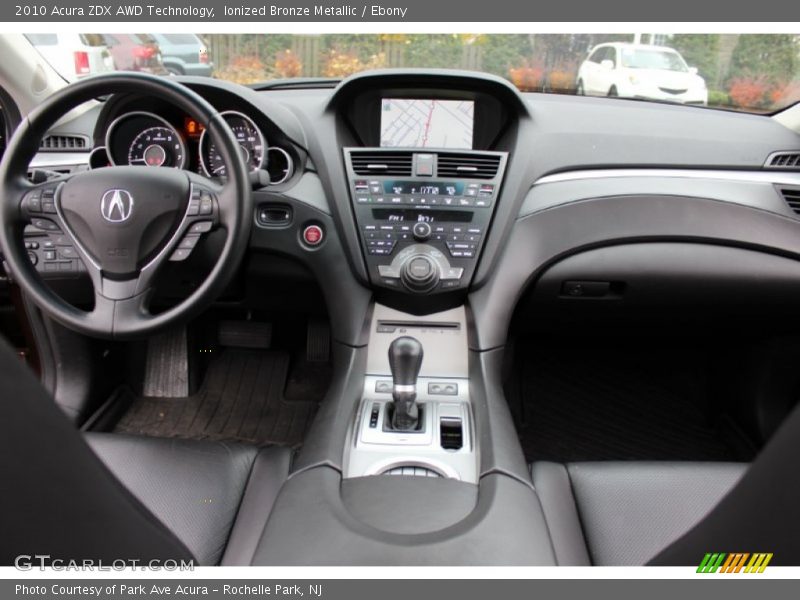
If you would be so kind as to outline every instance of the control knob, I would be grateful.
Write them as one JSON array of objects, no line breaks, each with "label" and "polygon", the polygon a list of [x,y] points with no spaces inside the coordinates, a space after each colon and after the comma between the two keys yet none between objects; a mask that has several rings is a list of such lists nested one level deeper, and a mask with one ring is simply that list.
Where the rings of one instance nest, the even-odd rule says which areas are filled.
[{"label": "control knob", "polygon": [[432,290],[439,283],[439,275],[438,268],[432,259],[422,254],[417,254],[408,258],[402,265],[400,274],[402,282],[409,290],[422,293]]},{"label": "control knob", "polygon": [[416,222],[412,228],[412,232],[415,239],[419,241],[424,241],[428,240],[431,236],[432,232],[432,228],[428,222]]}]

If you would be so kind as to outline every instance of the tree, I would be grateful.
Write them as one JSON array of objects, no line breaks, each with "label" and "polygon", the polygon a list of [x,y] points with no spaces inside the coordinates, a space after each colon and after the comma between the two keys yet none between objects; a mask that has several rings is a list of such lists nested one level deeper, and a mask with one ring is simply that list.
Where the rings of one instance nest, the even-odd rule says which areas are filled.
[{"label": "tree", "polygon": [[798,44],[795,36],[787,34],[748,34],[740,36],[732,57],[729,75],[730,80],[742,77],[764,76],[772,83],[785,83],[793,78],[798,67]]},{"label": "tree", "polygon": [[709,85],[716,80],[719,68],[720,58],[719,46],[720,36],[716,34],[677,34],[671,38],[670,45],[679,52],[690,66],[697,68],[699,73]]}]

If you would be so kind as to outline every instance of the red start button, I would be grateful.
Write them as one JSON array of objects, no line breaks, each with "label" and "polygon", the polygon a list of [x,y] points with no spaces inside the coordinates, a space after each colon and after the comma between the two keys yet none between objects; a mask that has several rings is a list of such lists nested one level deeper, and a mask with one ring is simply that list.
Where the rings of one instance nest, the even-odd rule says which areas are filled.
[{"label": "red start button", "polygon": [[303,234],[303,238],[306,243],[311,246],[315,246],[320,244],[322,242],[324,234],[322,228],[316,225],[309,225],[304,229]]}]

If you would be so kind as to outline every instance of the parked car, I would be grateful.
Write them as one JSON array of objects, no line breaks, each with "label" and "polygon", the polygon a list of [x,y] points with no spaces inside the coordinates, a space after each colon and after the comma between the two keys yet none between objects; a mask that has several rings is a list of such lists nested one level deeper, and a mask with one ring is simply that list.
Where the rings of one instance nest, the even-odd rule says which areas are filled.
[{"label": "parked car", "polygon": [[164,67],[172,74],[179,75],[210,76],[213,70],[212,58],[208,48],[197,35],[189,33],[173,33],[169,34],[151,34],[157,42],[161,50]]},{"label": "parked car", "polygon": [[149,34],[101,34],[113,58],[117,70],[139,71],[159,75],[165,75],[169,73],[162,62],[162,54],[158,42]]},{"label": "parked car", "polygon": [[697,68],[689,67],[679,52],[669,47],[622,43],[607,43],[594,47],[579,68],[576,85],[578,94],[617,96],[703,105],[707,105],[708,95],[705,80],[697,74]]},{"label": "parked car", "polygon": [[37,33],[25,35],[29,42],[38,50],[41,55],[54,69],[68,80],[72,81],[86,76],[115,70],[114,61],[102,36],[95,34],[61,33]]}]

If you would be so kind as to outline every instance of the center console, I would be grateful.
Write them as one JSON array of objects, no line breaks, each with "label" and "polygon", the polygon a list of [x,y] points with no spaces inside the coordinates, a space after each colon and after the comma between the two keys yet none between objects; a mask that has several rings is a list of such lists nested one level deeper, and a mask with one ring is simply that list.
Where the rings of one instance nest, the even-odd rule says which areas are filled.
[{"label": "center console", "polygon": [[[373,475],[399,475],[452,479],[473,484],[478,483],[478,450],[474,432],[469,385],[465,309],[460,307],[421,320],[378,304],[373,312],[363,393],[345,448],[344,478],[354,478]],[[401,410],[403,417],[402,421],[397,418]]]},{"label": "center console", "polygon": [[501,152],[400,150],[381,148],[345,148],[344,152],[353,209],[371,282],[374,286],[418,294],[434,294],[466,288],[471,280],[499,196],[507,155]]}]

